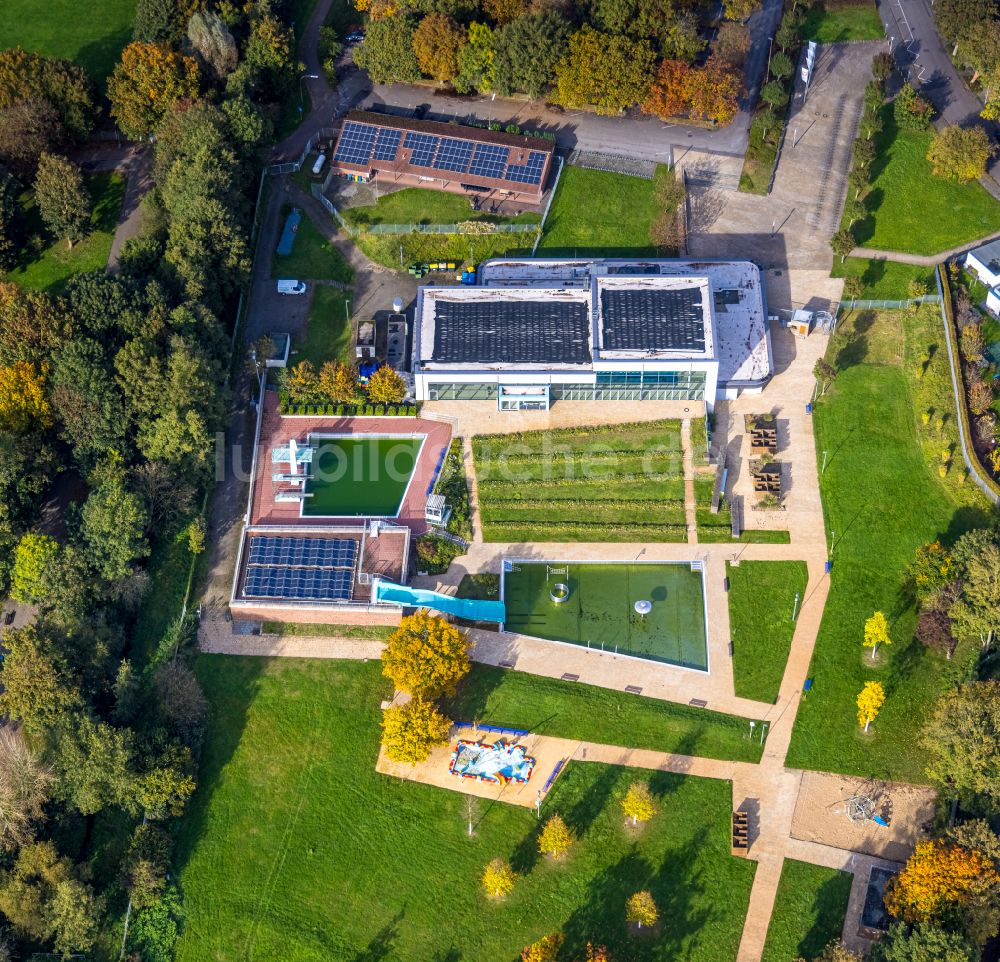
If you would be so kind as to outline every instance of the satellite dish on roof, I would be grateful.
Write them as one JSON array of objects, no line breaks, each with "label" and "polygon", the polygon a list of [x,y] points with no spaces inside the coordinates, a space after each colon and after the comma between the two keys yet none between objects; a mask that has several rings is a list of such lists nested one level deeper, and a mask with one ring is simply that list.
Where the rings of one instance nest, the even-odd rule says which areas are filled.
[{"label": "satellite dish on roof", "polygon": [[398,314],[402,312],[403,308],[403,301],[401,297],[396,297],[393,302],[393,311]]}]

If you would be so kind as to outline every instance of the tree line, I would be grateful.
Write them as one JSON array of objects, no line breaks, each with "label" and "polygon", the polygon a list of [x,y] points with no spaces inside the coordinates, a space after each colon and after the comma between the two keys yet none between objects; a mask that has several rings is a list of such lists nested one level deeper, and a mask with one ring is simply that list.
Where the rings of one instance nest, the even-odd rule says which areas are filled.
[{"label": "tree line", "polygon": [[709,57],[702,56],[709,45],[701,25],[709,12],[693,0],[594,0],[584,5],[561,0],[427,0],[356,0],[356,7],[370,17],[365,38],[355,53],[355,61],[376,83],[415,82],[424,77],[451,84],[461,93],[525,94],[534,99],[545,96],[554,103],[571,108],[591,108],[600,114],[617,114],[639,103],[646,112],[665,118],[681,116],[725,125],[735,117],[742,85],[742,64],[750,41],[745,22],[758,6],[755,0],[725,0],[726,23],[720,25]]},{"label": "tree line", "polygon": [[163,603],[146,567],[152,554],[189,559],[205,548],[205,525],[199,507],[213,482],[215,440],[228,415],[229,323],[251,267],[249,221],[261,155],[271,139],[282,100],[298,80],[290,30],[282,4],[268,0],[213,6],[177,0],[139,0],[134,36],[109,79],[107,108],[81,66],[15,49],[0,51],[0,271],[23,259],[31,244],[21,200],[27,190],[51,235],[73,244],[87,230],[87,181],[71,156],[99,122],[105,109],[131,139],[153,140],[152,189],[142,202],[140,235],[125,243],[115,272],[76,274],[59,290],[41,291],[0,283],[0,588],[34,613],[26,626],[4,629],[0,711],[11,719],[0,739],[0,959],[48,949],[64,955],[92,951],[132,903],[128,956],[148,962],[170,959],[181,911],[179,891],[170,882],[173,822],[192,796],[207,707],[191,662],[197,626],[191,616],[157,629],[148,606]]}]

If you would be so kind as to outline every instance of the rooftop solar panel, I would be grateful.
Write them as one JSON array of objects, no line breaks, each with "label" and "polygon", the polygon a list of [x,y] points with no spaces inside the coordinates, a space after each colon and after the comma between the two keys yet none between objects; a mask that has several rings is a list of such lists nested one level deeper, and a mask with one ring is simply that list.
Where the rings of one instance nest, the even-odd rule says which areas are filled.
[{"label": "rooftop solar panel", "polygon": [[402,145],[412,151],[410,163],[415,166],[423,166],[428,167],[432,166],[435,153],[438,147],[440,138],[432,135],[407,132]]},{"label": "rooftop solar panel", "polygon": [[402,131],[383,128],[378,131],[378,138],[374,149],[373,156],[373,160],[391,161],[395,161],[402,136]]},{"label": "rooftop solar panel", "polygon": [[334,158],[335,161],[356,164],[364,164],[370,161],[378,129],[373,125],[354,122],[346,122],[344,126]]},{"label": "rooftop solar panel", "polygon": [[439,147],[433,164],[434,168],[463,172],[467,170],[474,145],[472,142],[450,138],[441,138]]},{"label": "rooftop solar panel", "polygon": [[478,176],[489,178],[502,178],[506,163],[509,147],[480,143],[476,143],[470,167],[468,173]]},{"label": "rooftop solar panel", "polygon": [[437,300],[435,310],[434,346],[433,361],[445,363],[489,362],[582,364],[591,362],[589,339],[589,312],[587,304],[577,301],[513,300]]},{"label": "rooftop solar panel", "polygon": [[526,162],[522,165],[508,164],[503,179],[519,183],[539,185],[546,156],[543,152],[531,151]]},{"label": "rooftop solar panel", "polygon": [[255,567],[248,570],[244,586],[244,593],[246,597],[278,598],[305,600],[349,600],[352,594],[353,572],[328,569],[300,569],[276,567]]},{"label": "rooftop solar panel", "polygon": [[284,537],[269,537],[251,536],[248,562],[249,566],[316,567],[353,569],[357,555],[357,541],[347,539]]},{"label": "rooftop solar panel", "polygon": [[706,346],[705,323],[701,291],[691,287],[671,290],[616,290],[606,289],[601,291],[601,312],[603,336],[603,347],[607,350],[668,350],[690,352],[703,352]]}]

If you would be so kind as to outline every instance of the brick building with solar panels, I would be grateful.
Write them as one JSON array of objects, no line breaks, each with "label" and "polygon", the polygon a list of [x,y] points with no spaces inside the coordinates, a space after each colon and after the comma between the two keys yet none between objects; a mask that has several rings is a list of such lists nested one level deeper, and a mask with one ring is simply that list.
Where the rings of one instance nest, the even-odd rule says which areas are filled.
[{"label": "brick building with solar panels", "polygon": [[553,161],[555,144],[543,139],[432,121],[418,120],[355,110],[347,115],[333,152],[331,167],[334,172],[366,182],[374,181],[381,187],[399,186],[431,188],[476,196],[481,201],[507,201],[534,207],[540,204]]}]

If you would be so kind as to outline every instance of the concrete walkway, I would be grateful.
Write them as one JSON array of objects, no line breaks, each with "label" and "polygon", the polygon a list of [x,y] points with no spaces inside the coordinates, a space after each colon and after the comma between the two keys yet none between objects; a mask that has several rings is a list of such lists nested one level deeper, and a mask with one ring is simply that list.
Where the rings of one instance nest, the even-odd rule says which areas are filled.
[{"label": "concrete walkway", "polygon": [[868,259],[878,259],[921,266],[932,267],[944,261],[1000,238],[1000,230],[988,235],[933,255],[918,255],[895,251],[882,250],[859,247],[852,250],[850,256]]}]

